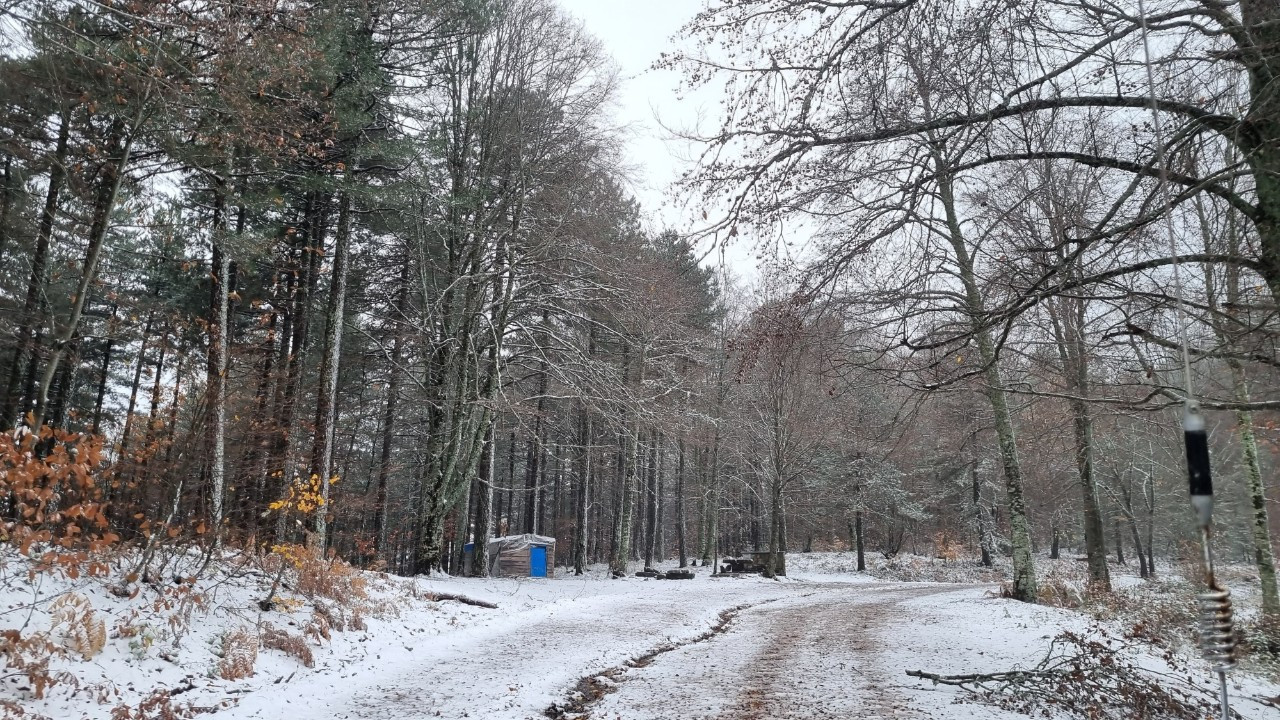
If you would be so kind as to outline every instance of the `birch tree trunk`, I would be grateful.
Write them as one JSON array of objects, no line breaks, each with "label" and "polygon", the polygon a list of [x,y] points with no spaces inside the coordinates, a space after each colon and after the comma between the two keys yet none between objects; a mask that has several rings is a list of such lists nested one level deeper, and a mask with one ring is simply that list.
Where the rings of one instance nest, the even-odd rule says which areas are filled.
[{"label": "birch tree trunk", "polygon": [[[1280,632],[1280,593],[1277,586],[1276,561],[1271,541],[1265,486],[1263,482],[1252,412],[1238,409],[1234,414],[1237,435],[1243,451],[1247,487],[1253,518],[1251,537],[1262,593],[1262,613],[1267,625],[1275,632]],[[1221,279],[1213,266],[1205,265],[1205,275],[1208,303],[1215,313],[1212,325],[1220,345],[1230,349],[1234,348],[1232,329],[1224,318],[1233,315],[1221,307],[1237,307],[1241,301],[1239,269],[1236,265],[1228,265]],[[1225,359],[1230,372],[1233,400],[1246,405],[1251,399],[1243,364],[1233,356]],[[1203,203],[1197,199],[1196,208],[1206,249],[1214,249],[1214,238]],[[1234,216],[1230,216],[1226,235],[1227,251],[1232,254],[1239,254],[1241,247],[1240,235],[1234,221]]]},{"label": "birch tree trunk", "polygon": [[[1235,414],[1236,428],[1244,454],[1247,484],[1253,518],[1252,535],[1255,563],[1258,569],[1262,595],[1262,615],[1272,627],[1280,629],[1280,595],[1278,591],[1275,557],[1271,541],[1265,487],[1263,483],[1252,413],[1238,410]],[[1231,370],[1233,389],[1236,401],[1247,403],[1250,398],[1243,370],[1238,361],[1228,361]]]},{"label": "birch tree trunk", "polygon": [[[217,254],[216,282],[217,310],[216,334],[211,343],[213,375],[209,392],[210,404],[213,415],[213,444],[210,470],[211,484],[211,518],[213,537],[213,545],[216,549],[221,543],[223,519],[223,501],[225,489],[226,449],[226,389],[230,327],[229,306],[230,259],[224,245]],[[220,232],[220,228],[215,227],[215,236]]]}]

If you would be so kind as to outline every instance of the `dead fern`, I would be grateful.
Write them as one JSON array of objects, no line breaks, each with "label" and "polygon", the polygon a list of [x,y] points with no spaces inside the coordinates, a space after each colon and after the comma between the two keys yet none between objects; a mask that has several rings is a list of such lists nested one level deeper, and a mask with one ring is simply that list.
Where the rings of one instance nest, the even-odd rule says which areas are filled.
[{"label": "dead fern", "polygon": [[0,699],[0,720],[52,720],[48,716],[36,713],[28,713],[27,709],[15,701],[6,699]]},{"label": "dead fern", "polygon": [[189,705],[174,705],[172,698],[168,691],[162,690],[156,690],[134,706],[123,703],[112,709],[111,720],[188,720],[195,717],[197,711]]},{"label": "dead fern", "polygon": [[318,645],[324,641],[330,641],[332,638],[330,625],[327,616],[317,611],[313,611],[312,619],[304,629],[304,634],[314,639]]},{"label": "dead fern", "polygon": [[293,555],[289,557],[297,571],[297,592],[310,598],[322,597],[347,605],[367,599],[366,581],[362,573],[331,552],[327,557],[320,550],[303,546],[298,546],[292,549]]},{"label": "dead fern", "polygon": [[76,593],[66,593],[55,600],[50,606],[52,614],[52,633],[61,635],[62,644],[66,649],[80,654],[84,660],[88,660],[101,652],[105,645],[107,635],[105,622],[97,616],[89,600],[85,597]]},{"label": "dead fern", "polygon": [[[335,607],[323,602],[317,601],[314,606],[314,615],[324,621],[327,625],[327,629],[331,629],[340,632],[345,632],[347,627],[347,623],[341,608]],[[326,631],[325,639],[329,639]]]},{"label": "dead fern", "polygon": [[259,647],[259,636],[245,629],[241,628],[224,635],[222,639],[222,656],[218,666],[218,674],[222,679],[232,681],[242,679],[253,675]]},{"label": "dead fern", "polygon": [[281,651],[296,658],[309,668],[313,668],[315,664],[313,654],[305,638],[281,629],[277,629],[269,623],[263,623],[260,632],[261,647]]}]

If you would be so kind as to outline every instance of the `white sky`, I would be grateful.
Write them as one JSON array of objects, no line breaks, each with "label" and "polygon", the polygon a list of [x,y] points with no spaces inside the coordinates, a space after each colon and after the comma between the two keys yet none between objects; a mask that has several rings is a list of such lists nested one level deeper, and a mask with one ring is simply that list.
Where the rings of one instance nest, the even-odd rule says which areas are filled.
[{"label": "white sky", "polygon": [[[689,166],[697,148],[675,138],[662,126],[685,131],[716,120],[717,98],[712,90],[685,97],[679,97],[680,74],[669,71],[657,71],[649,69],[661,52],[672,50],[680,40],[674,36],[704,6],[702,0],[559,0],[561,6],[584,23],[586,30],[599,39],[620,68],[616,121],[627,130],[625,159],[632,172],[632,190],[649,216],[650,226],[686,231],[699,211],[672,198],[669,187]],[[740,275],[755,275],[755,265],[750,248],[740,244],[727,250],[723,261]],[[718,250],[708,260],[719,260]]]}]

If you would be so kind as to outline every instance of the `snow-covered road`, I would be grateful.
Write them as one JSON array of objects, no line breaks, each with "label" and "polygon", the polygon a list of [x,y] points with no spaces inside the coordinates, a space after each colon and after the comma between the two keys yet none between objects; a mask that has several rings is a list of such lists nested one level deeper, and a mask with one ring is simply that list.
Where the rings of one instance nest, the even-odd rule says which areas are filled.
[{"label": "snow-covered road", "polygon": [[519,719],[543,717],[543,710],[562,699],[583,675],[607,670],[664,644],[685,640],[706,632],[724,608],[790,596],[798,585],[750,579],[739,582],[701,578],[688,582],[652,581],[634,578],[616,581],[566,578],[542,581],[464,580],[424,581],[424,589],[457,592],[499,603],[500,609],[483,621],[468,620],[458,630],[437,635],[411,636],[355,659],[348,658],[276,688],[252,694],[219,717],[303,720],[445,718]]},{"label": "snow-covered road", "polygon": [[[984,588],[898,583],[786,583],[700,579],[689,583],[629,581],[584,583],[578,593],[498,614],[490,622],[429,638],[405,638],[400,652],[385,651],[248,697],[221,717],[254,718],[396,720],[414,718],[540,718],[549,706],[565,700],[581,677],[602,673],[664,645],[686,643],[644,665],[618,673],[619,689],[588,708],[590,718],[1002,718],[1014,716],[977,705],[953,706],[954,693],[923,689],[903,675],[905,669],[949,670],[1026,662],[1044,645],[1026,642],[1044,635],[1028,621],[1015,631],[1003,602],[983,602]],[[688,642],[714,625],[720,610],[746,605],[722,633],[698,642]],[[546,584],[562,591],[573,581],[561,580]],[[547,591],[529,583],[531,592]]]},{"label": "snow-covered road", "polygon": [[[776,582],[755,578],[732,579],[700,577],[687,582],[564,578],[541,581],[481,580],[422,580],[423,590],[457,592],[499,603],[499,611],[473,611],[454,604],[446,612],[467,613],[454,629],[413,631],[388,638],[387,627],[349,641],[316,671],[247,693],[217,717],[301,720],[413,720],[433,717],[520,720],[543,718],[551,705],[571,710],[562,717],[629,720],[825,719],[1010,720],[1026,716],[963,700],[963,692],[907,677],[905,670],[922,670],[944,674],[992,672],[1035,665],[1060,630],[1083,630],[1088,623],[1080,613],[999,599],[989,586],[877,582],[865,577]],[[606,692],[574,705],[570,702],[582,679],[600,677]],[[738,608],[721,632],[709,633],[729,608]],[[1274,710],[1254,708],[1244,718],[1275,718]]]},{"label": "snow-covered road", "polygon": [[[938,658],[962,655],[975,649],[962,632],[915,633],[919,624],[939,619],[921,613],[921,607],[947,607],[946,596],[956,594],[956,586],[888,584],[808,585],[800,594],[743,611],[725,633],[661,656],[648,666],[628,671],[624,682],[591,713],[600,718],[772,719],[881,718],[1000,718],[1016,716],[986,707],[952,705],[954,695],[907,685],[904,670],[938,666]],[[951,623],[949,629],[961,629],[965,624]]]}]

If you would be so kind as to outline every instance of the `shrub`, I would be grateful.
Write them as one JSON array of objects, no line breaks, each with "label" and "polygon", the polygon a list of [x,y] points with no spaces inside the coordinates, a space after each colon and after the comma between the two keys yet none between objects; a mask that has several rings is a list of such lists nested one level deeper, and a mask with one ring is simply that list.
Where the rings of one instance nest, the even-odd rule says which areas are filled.
[{"label": "shrub", "polygon": [[7,433],[0,433],[0,497],[8,498],[12,505],[8,520],[0,526],[0,540],[14,546],[20,554],[36,560],[30,571],[31,576],[44,572],[60,572],[73,579],[81,574],[104,575],[109,571],[108,565],[92,556],[120,540],[117,535],[109,531],[99,480],[105,469],[102,459],[102,440],[96,437],[51,430],[45,427],[39,438],[29,434],[16,439]]},{"label": "shrub", "polygon": [[51,641],[47,633],[34,633],[23,636],[19,630],[10,629],[0,631],[0,656],[4,659],[7,675],[25,678],[28,684],[28,690],[37,699],[43,698],[46,690],[58,684],[77,685],[74,676],[67,672],[52,673],[49,666],[52,658],[64,655],[65,651],[59,646]]},{"label": "shrub", "polygon": [[272,552],[282,558],[286,566],[293,569],[297,574],[296,591],[310,598],[326,598],[348,606],[356,602],[367,599],[366,581],[362,574],[348,563],[331,552],[326,556],[321,550],[307,545],[289,544],[273,546]]}]

